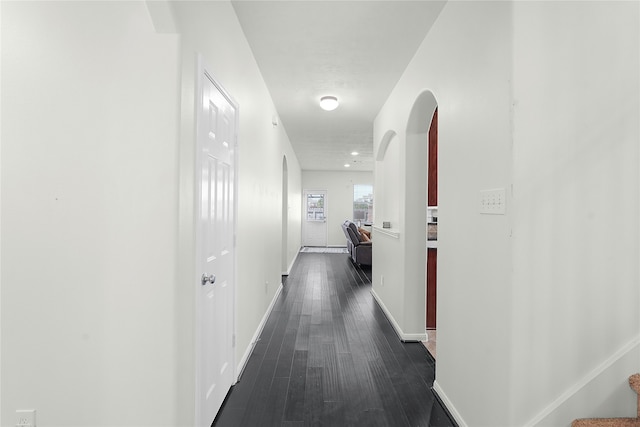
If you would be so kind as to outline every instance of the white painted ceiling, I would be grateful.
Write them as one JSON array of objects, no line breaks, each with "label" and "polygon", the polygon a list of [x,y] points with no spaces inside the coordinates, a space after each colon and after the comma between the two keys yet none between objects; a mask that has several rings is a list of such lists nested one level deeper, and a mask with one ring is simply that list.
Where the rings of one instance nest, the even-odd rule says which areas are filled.
[{"label": "white painted ceiling", "polygon": [[[303,170],[373,170],[373,121],[442,9],[445,1],[420,0],[406,1],[264,1],[234,0],[232,4],[275,104],[281,123],[285,128]],[[329,112],[319,109],[319,98],[325,95],[336,95],[341,103],[336,110]],[[351,151],[357,151],[360,155],[352,156]],[[344,168],[345,163],[352,164],[349,169]]]}]

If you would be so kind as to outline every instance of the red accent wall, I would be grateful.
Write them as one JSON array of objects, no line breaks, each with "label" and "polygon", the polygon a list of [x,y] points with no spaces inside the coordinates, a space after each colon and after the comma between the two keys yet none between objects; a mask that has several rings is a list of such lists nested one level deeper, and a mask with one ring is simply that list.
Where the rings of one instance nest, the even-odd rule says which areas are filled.
[{"label": "red accent wall", "polygon": [[[427,201],[429,206],[438,206],[437,195],[437,190],[438,164],[437,160],[438,120],[438,110],[436,109],[433,116],[430,127],[428,137],[428,193]],[[437,249],[429,248],[427,252],[426,307],[426,329],[436,329],[436,302],[437,274],[436,270],[437,266]]]},{"label": "red accent wall", "polygon": [[429,141],[428,152],[428,200],[427,202],[429,206],[437,206],[438,204],[437,190],[438,168],[437,156],[438,124],[438,109],[436,109],[430,126],[428,137]]}]

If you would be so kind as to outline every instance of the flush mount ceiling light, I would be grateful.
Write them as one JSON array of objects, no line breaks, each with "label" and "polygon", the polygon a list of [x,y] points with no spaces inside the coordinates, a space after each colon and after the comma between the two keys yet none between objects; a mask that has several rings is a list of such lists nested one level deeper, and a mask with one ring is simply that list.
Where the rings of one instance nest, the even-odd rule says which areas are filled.
[{"label": "flush mount ceiling light", "polygon": [[339,104],[338,101],[337,97],[333,96],[324,96],[320,98],[320,104],[321,108],[327,111],[331,111],[337,108]]},{"label": "flush mount ceiling light", "polygon": [[360,154],[356,151],[354,151],[350,153],[352,154],[350,155],[354,156],[358,156]]},{"label": "flush mount ceiling light", "polygon": [[351,165],[347,163],[345,164],[344,165],[345,168],[349,168],[350,166]]}]

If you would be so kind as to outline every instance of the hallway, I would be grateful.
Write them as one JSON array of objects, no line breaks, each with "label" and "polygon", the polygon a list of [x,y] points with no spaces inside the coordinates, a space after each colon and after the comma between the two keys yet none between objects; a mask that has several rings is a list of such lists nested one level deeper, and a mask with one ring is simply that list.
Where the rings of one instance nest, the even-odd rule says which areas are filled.
[{"label": "hallway", "polygon": [[420,343],[402,344],[371,294],[371,271],[354,267],[345,254],[300,253],[268,320],[240,381],[232,389],[214,424],[218,426],[422,426],[454,426],[430,389],[435,376],[435,364]]}]

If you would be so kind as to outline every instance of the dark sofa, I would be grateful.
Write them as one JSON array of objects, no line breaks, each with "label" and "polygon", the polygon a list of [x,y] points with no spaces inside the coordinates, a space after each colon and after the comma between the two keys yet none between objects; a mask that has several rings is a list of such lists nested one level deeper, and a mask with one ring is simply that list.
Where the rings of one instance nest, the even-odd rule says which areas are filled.
[{"label": "dark sofa", "polygon": [[372,266],[372,242],[370,241],[366,242],[361,235],[356,224],[349,220],[347,220],[342,224],[342,228],[345,234],[347,242],[347,247],[351,258],[353,262],[361,265]]}]

